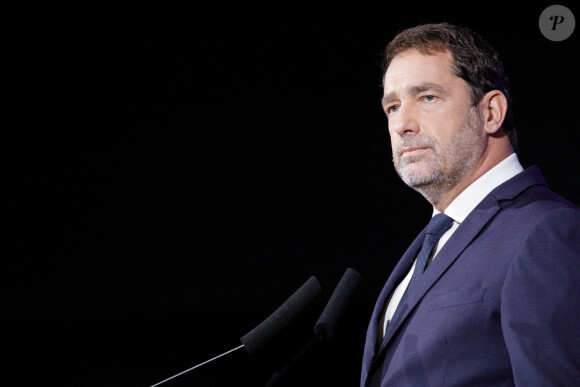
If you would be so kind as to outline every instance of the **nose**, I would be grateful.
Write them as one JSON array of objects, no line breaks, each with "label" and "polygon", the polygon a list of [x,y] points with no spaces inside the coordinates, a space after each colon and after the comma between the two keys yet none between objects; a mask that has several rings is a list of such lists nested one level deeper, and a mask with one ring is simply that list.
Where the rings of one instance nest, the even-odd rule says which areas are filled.
[{"label": "nose", "polygon": [[406,104],[408,105],[401,104],[395,115],[391,115],[388,119],[389,130],[396,133],[400,136],[403,136],[417,133],[420,127],[417,119],[417,115],[413,108],[412,104]]}]

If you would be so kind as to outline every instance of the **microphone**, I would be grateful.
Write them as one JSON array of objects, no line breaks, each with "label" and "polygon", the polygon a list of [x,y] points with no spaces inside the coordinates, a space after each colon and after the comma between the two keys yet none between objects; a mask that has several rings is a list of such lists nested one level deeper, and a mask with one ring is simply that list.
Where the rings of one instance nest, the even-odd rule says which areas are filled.
[{"label": "microphone", "polygon": [[251,354],[257,351],[275,337],[301,314],[304,312],[321,293],[321,287],[316,277],[312,276],[292,295],[274,312],[255,328],[240,338],[242,345],[225,352],[217,356],[152,385],[151,387],[158,386],[170,380],[215,360],[221,357],[245,347],[248,351]]},{"label": "microphone", "polygon": [[321,289],[319,281],[313,276],[291,296],[274,312],[255,328],[240,338],[240,340],[250,354],[254,353],[259,350],[291,323],[320,295]]},{"label": "microphone", "polygon": [[314,332],[316,336],[328,341],[333,337],[336,324],[339,321],[358,287],[361,280],[360,274],[352,268],[348,268],[339,282],[321,315],[314,327]]},{"label": "microphone", "polygon": [[274,386],[302,355],[308,351],[315,343],[321,340],[329,341],[333,337],[335,328],[360,284],[361,278],[360,274],[352,268],[347,269],[330,298],[326,306],[314,327],[314,336],[279,373],[274,373],[266,385],[266,387]]}]

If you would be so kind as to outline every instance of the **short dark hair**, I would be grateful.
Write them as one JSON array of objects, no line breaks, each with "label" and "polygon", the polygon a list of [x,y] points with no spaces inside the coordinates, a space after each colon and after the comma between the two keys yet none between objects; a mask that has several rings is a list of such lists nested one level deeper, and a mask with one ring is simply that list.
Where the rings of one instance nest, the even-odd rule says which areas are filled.
[{"label": "short dark hair", "polygon": [[503,130],[507,134],[514,150],[517,146],[517,134],[512,111],[512,101],[508,78],[501,60],[498,54],[486,40],[468,28],[457,26],[444,22],[437,24],[424,24],[404,30],[396,35],[394,39],[388,44],[384,53],[383,71],[383,78],[391,62],[395,56],[409,49],[415,49],[424,54],[431,54],[449,49],[453,57],[452,71],[459,77],[468,83],[473,106],[479,103],[484,94],[495,89],[500,90],[506,97],[508,104],[506,116],[502,125]]}]

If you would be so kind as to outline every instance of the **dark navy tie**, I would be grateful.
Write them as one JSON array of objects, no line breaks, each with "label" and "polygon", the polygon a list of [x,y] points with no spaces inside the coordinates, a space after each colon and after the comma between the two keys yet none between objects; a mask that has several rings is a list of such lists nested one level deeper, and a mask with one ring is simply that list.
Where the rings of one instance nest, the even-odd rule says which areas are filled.
[{"label": "dark navy tie", "polygon": [[412,292],[421,275],[423,274],[428,260],[435,245],[440,238],[451,226],[453,222],[453,219],[443,213],[440,213],[432,217],[427,227],[426,235],[421,249],[417,257],[415,268],[410,281],[403,295],[388,326],[384,337],[386,337],[390,327],[393,326],[400,314],[406,300]]}]

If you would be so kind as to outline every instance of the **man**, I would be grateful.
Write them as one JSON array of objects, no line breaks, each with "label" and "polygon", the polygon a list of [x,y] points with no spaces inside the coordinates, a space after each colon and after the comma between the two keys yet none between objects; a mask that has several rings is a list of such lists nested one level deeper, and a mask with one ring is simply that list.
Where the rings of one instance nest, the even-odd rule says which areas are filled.
[{"label": "man", "polygon": [[470,30],[445,23],[418,26],[401,32],[386,46],[383,107],[387,116],[395,169],[405,183],[422,194],[434,206],[432,222],[413,242],[391,274],[378,299],[369,325],[364,351],[361,386],[491,386],[580,385],[580,210],[548,189],[538,167],[523,170],[514,151],[517,140],[511,112],[508,81],[497,53],[482,39]]}]

